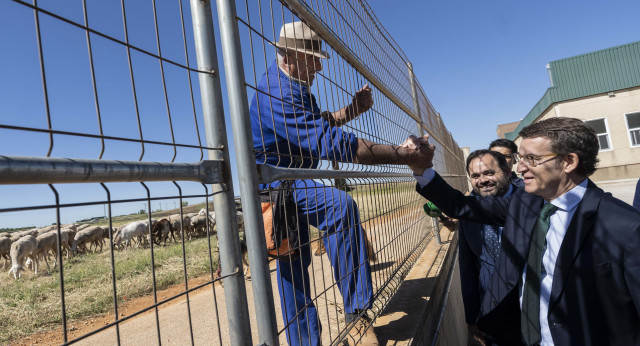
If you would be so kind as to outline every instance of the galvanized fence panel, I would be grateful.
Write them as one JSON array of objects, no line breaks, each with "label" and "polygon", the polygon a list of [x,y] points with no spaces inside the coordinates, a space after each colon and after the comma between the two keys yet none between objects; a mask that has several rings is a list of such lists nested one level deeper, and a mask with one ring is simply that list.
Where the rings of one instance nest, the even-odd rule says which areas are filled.
[{"label": "galvanized fence panel", "polygon": [[[0,228],[29,228],[10,233],[9,239],[28,234],[35,236],[36,253],[21,245],[33,262],[41,262],[39,274],[30,273],[23,258],[12,250],[11,273],[20,272],[21,279],[0,280],[0,343],[15,342],[30,335],[43,343],[214,343],[251,344],[251,336],[236,212],[230,169],[223,104],[210,5],[198,1],[146,2],[129,1],[31,2],[17,0],[0,4],[3,53],[1,72],[0,144],[5,156],[0,156]],[[46,234],[53,234],[54,247],[47,249]],[[219,279],[216,274],[220,256],[224,268]],[[42,260],[57,258],[55,268]],[[218,283],[222,279],[226,285],[224,292]],[[168,312],[175,305],[179,311]]]},{"label": "galvanized fence panel", "polygon": [[[273,335],[273,312],[265,305],[259,342],[299,344],[363,341],[367,329],[391,297],[416,257],[432,237],[431,223],[422,212],[423,201],[414,191],[415,182],[409,169],[392,161],[374,165],[360,165],[353,137],[388,146],[401,144],[410,136],[427,132],[440,148],[434,160],[435,168],[453,184],[464,190],[466,186],[461,152],[422,89],[412,76],[411,64],[363,1],[332,1],[264,0],[260,1],[218,1],[226,72],[228,92],[237,108],[231,107],[236,147],[243,153],[237,168],[246,172],[240,186],[260,186],[262,210],[268,217],[270,205],[276,220],[277,201],[272,196],[291,194],[291,200],[285,200],[285,213],[293,218],[288,227],[296,229],[300,239],[296,248],[279,248],[275,256],[277,290],[273,297],[280,309],[276,315],[278,339]],[[264,229],[284,227],[282,221],[264,224],[255,190],[242,190],[249,252],[264,251]],[[366,112],[343,123],[332,124],[329,113],[351,104],[356,92],[367,83],[371,88],[375,104]],[[302,21],[321,37],[328,60],[312,42],[294,41],[306,29],[302,26],[291,27],[281,41],[282,25]],[[254,293],[267,285],[264,280],[253,281]],[[259,165],[256,173],[252,172],[254,162]],[[255,298],[256,306],[266,302]],[[324,59],[310,58],[313,53]],[[257,253],[254,260],[265,256]]]},{"label": "galvanized fence panel", "polygon": [[[21,279],[0,279],[0,343],[31,337],[51,343],[255,344],[249,320],[257,327],[259,344],[303,343],[307,333],[327,344],[359,339],[364,334],[359,321],[375,319],[393,295],[413,262],[433,237],[431,222],[422,211],[423,200],[414,192],[415,181],[406,166],[390,163],[370,165],[356,164],[354,147],[338,137],[321,136],[301,119],[320,121],[322,111],[334,111],[351,103],[356,91],[369,83],[375,104],[367,112],[340,126],[342,132],[382,145],[399,145],[411,134],[429,133],[437,146],[435,168],[453,185],[466,190],[462,153],[412,73],[409,61],[364,1],[237,0],[216,2],[221,42],[215,42],[211,2],[199,1],[32,2],[15,0],[0,3],[0,44],[5,48],[0,65],[0,143],[0,228],[11,228],[10,242],[29,234],[40,237],[40,248],[44,248],[47,228],[53,231],[58,244],[75,243],[75,250],[59,246],[36,262],[57,258],[56,268],[46,262],[35,275],[23,262]],[[265,90],[259,83],[276,59],[275,46],[282,24],[302,20],[322,37],[328,55],[308,90],[318,102],[301,105],[286,92],[301,86],[285,78],[288,84]],[[278,260],[267,259],[260,193],[280,191],[283,181],[294,181],[294,201],[288,214],[301,229],[301,244]],[[281,128],[253,123],[249,114],[256,94],[272,106],[260,115],[276,124],[277,105],[306,116],[290,123],[285,136],[277,133]],[[242,206],[235,202],[229,155],[236,156]],[[250,257],[253,302],[247,300],[242,259]],[[224,56],[226,95],[224,102],[216,48]],[[101,236],[91,241],[79,227],[98,226]],[[301,150],[301,147],[325,147],[333,141],[336,147],[326,151]],[[228,151],[227,131],[233,133],[236,153]],[[275,150],[268,144],[274,136],[281,141]],[[223,110],[228,110],[233,124],[226,125]],[[283,288],[302,291],[303,295],[284,293]],[[345,321],[345,313],[354,313],[354,321]],[[246,243],[239,235],[239,229],[245,229]],[[146,241],[145,231],[158,236]],[[69,236],[72,223],[77,234]]]}]

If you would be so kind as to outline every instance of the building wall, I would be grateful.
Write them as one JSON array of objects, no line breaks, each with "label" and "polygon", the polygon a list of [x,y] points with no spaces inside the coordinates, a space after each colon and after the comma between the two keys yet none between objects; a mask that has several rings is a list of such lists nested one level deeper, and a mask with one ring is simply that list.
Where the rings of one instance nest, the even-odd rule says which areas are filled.
[{"label": "building wall", "polygon": [[[595,181],[626,179],[640,177],[640,147],[632,147],[627,127],[625,114],[629,113],[640,112],[640,87],[631,89],[616,91],[612,97],[607,94],[603,94],[557,103],[548,108],[536,121],[558,116],[579,118],[584,121],[604,118],[607,125],[611,149],[600,151],[599,156],[600,160],[597,171],[592,178]],[[522,138],[518,137],[515,143],[520,144]]]}]

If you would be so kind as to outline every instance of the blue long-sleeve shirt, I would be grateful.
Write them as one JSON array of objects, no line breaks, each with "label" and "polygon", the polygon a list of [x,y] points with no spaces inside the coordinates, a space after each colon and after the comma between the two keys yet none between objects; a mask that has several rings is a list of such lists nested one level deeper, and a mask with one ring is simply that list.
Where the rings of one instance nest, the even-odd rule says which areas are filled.
[{"label": "blue long-sleeve shirt", "polygon": [[274,166],[294,168],[316,168],[320,160],[336,160],[346,162],[353,162],[357,148],[357,139],[354,134],[344,131],[339,127],[331,126],[328,120],[323,117],[314,97],[307,84],[291,78],[280,69],[275,61],[263,75],[257,86],[257,91],[251,102],[250,113],[253,141],[257,164],[268,164]]}]

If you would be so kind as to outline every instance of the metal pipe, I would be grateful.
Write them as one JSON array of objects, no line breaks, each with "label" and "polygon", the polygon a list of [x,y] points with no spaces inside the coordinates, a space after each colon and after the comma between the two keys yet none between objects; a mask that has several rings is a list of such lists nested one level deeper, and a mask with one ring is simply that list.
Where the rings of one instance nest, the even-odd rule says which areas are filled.
[{"label": "metal pipe", "polygon": [[279,180],[313,179],[344,179],[367,178],[401,177],[413,177],[412,173],[384,172],[348,171],[327,170],[311,169],[280,168],[267,165],[258,165],[258,171],[260,183],[268,183]]},{"label": "metal pipe", "polygon": [[7,156],[0,156],[0,184],[38,184],[71,183],[129,182],[181,180],[182,181],[194,181],[206,183],[222,183],[221,161],[217,160],[210,160],[193,163],[177,163],[155,162],[125,161],[86,159]]},{"label": "metal pipe", "polygon": [[433,217],[432,220],[433,231],[436,239],[436,244],[438,245],[442,245],[442,242],[440,233],[440,229],[439,225],[438,218]]},{"label": "metal pipe", "polygon": [[[222,167],[224,174],[224,185],[212,185],[214,207],[217,217],[219,256],[223,279],[228,323],[229,329],[234,331],[229,333],[231,345],[252,345],[251,330],[243,271],[235,206],[233,185],[230,165],[225,163]],[[190,0],[195,43],[198,66],[199,71],[210,71],[210,73],[199,73],[199,80],[207,145],[211,147],[228,147],[220,78],[213,25],[213,19],[210,1]],[[210,159],[222,160],[226,163],[230,162],[228,150],[209,150],[208,155]]]},{"label": "metal pipe", "polygon": [[414,103],[414,107],[416,114],[420,121],[417,121],[418,133],[421,138],[424,134],[423,127],[423,121],[421,115],[419,102],[418,97],[416,82],[415,76],[413,71],[413,67],[411,62],[407,62],[408,72],[409,72],[412,94],[413,101]]},{"label": "metal pipe", "polygon": [[[329,28],[324,25],[321,20],[316,17],[315,14],[308,9],[306,4],[298,0],[284,0],[296,14],[313,28],[315,32],[319,35],[352,66],[362,73],[367,80],[407,114],[419,123],[420,121],[419,117],[394,93],[381,81],[377,77],[372,71],[362,63],[360,59],[353,54],[351,50],[344,45],[332,32]],[[422,123],[422,127],[429,133],[430,137],[442,145],[448,151],[452,154],[457,157],[453,151],[438,137],[428,128]]]},{"label": "metal pipe", "polygon": [[[266,165],[258,165],[259,182],[265,184],[280,180],[315,179],[333,179],[378,178],[401,177],[413,177],[413,173],[395,172],[380,172],[374,171],[370,172],[364,171],[342,171],[330,170],[308,169],[283,168]],[[449,178],[458,177],[466,177],[466,175],[441,173],[440,176]]]},{"label": "metal pipe", "polygon": [[274,301],[267,258],[266,245],[261,207],[259,203],[258,176],[251,139],[252,137],[245,83],[244,68],[238,29],[235,1],[231,0],[217,0],[218,18],[227,85],[230,114],[236,151],[237,167],[242,198],[242,204],[246,238],[252,273],[252,284],[256,317],[259,337],[258,344],[279,345],[277,330]]}]

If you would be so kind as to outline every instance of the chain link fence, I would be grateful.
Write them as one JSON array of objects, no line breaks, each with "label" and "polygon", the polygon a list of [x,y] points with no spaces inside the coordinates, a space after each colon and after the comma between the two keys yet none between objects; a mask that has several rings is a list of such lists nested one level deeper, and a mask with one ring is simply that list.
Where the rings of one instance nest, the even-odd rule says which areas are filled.
[{"label": "chain link fence", "polygon": [[[271,0],[202,2],[172,1],[46,2],[13,0],[0,3],[0,43],[6,48],[1,59],[0,172],[0,260],[8,274],[0,282],[0,344],[33,338],[50,343],[282,344],[366,342],[372,322],[390,300],[415,260],[434,236],[430,219],[424,214],[410,169],[392,159],[408,136],[428,133],[441,150],[435,151],[434,168],[454,186],[466,191],[463,155],[412,73],[411,63],[364,1],[323,1]],[[265,229],[290,231],[289,247],[278,247],[267,253]],[[296,29],[281,32],[281,27],[298,22]],[[321,57],[300,61],[315,53]]]}]

